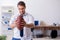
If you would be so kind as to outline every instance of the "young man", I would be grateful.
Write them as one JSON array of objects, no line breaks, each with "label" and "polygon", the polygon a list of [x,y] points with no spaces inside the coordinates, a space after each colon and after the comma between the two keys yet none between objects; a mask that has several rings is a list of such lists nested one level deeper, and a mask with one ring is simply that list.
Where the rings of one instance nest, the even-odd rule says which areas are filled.
[{"label": "young man", "polygon": [[[13,27],[14,35],[12,39],[13,40],[32,40],[31,28],[33,28],[34,24],[34,20],[33,16],[27,13],[26,14],[25,8],[26,10],[26,6],[24,2],[22,1],[20,1],[17,5],[19,11],[18,15],[17,13],[14,15],[12,17],[10,21],[10,25],[12,29]],[[23,25],[24,25],[23,28],[23,37],[20,36],[21,32],[19,31],[22,31],[17,28],[17,24],[16,20],[19,15],[20,15],[23,14],[23,19],[25,20],[20,23]]]}]

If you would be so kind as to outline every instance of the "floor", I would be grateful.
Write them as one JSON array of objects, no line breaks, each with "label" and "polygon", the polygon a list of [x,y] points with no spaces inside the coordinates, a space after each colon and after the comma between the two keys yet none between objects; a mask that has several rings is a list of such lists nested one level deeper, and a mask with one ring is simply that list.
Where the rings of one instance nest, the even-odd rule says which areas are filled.
[{"label": "floor", "polygon": [[49,37],[45,37],[43,38],[35,38],[32,40],[60,40],[60,37],[58,37],[54,39],[53,39]]},{"label": "floor", "polygon": [[[53,39],[49,37],[44,37],[42,38],[33,38],[33,40],[60,40],[60,37],[58,37],[54,39]],[[7,37],[7,40],[11,40],[11,35]]]}]

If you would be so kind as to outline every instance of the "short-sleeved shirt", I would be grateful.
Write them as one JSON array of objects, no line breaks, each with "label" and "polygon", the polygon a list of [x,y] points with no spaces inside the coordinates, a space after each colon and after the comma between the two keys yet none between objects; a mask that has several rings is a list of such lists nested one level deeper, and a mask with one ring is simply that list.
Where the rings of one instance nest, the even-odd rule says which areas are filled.
[{"label": "short-sleeved shirt", "polygon": [[[20,31],[16,26],[14,29],[13,27],[14,35],[13,37],[15,38],[19,38],[23,40],[28,40],[32,39],[32,35],[31,28],[25,27],[24,28],[24,36],[22,37],[20,37]],[[27,13],[26,12],[23,16],[23,18],[27,24],[33,23],[34,25],[34,20],[33,16]],[[20,13],[16,14],[11,17],[10,24],[12,24],[17,18],[20,14],[18,14]]]}]

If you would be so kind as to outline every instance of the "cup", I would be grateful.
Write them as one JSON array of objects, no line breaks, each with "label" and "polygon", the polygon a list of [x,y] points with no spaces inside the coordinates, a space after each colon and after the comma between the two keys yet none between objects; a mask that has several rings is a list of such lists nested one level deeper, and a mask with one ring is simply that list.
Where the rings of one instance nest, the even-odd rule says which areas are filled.
[{"label": "cup", "polygon": [[39,21],[37,20],[34,21],[35,26],[38,26],[39,25]]}]

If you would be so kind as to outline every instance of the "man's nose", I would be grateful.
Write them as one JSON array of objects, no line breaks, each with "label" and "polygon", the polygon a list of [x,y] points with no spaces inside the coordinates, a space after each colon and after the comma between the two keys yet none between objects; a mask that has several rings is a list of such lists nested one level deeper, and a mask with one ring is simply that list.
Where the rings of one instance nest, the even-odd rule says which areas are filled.
[{"label": "man's nose", "polygon": [[20,11],[23,12],[23,10]]}]

